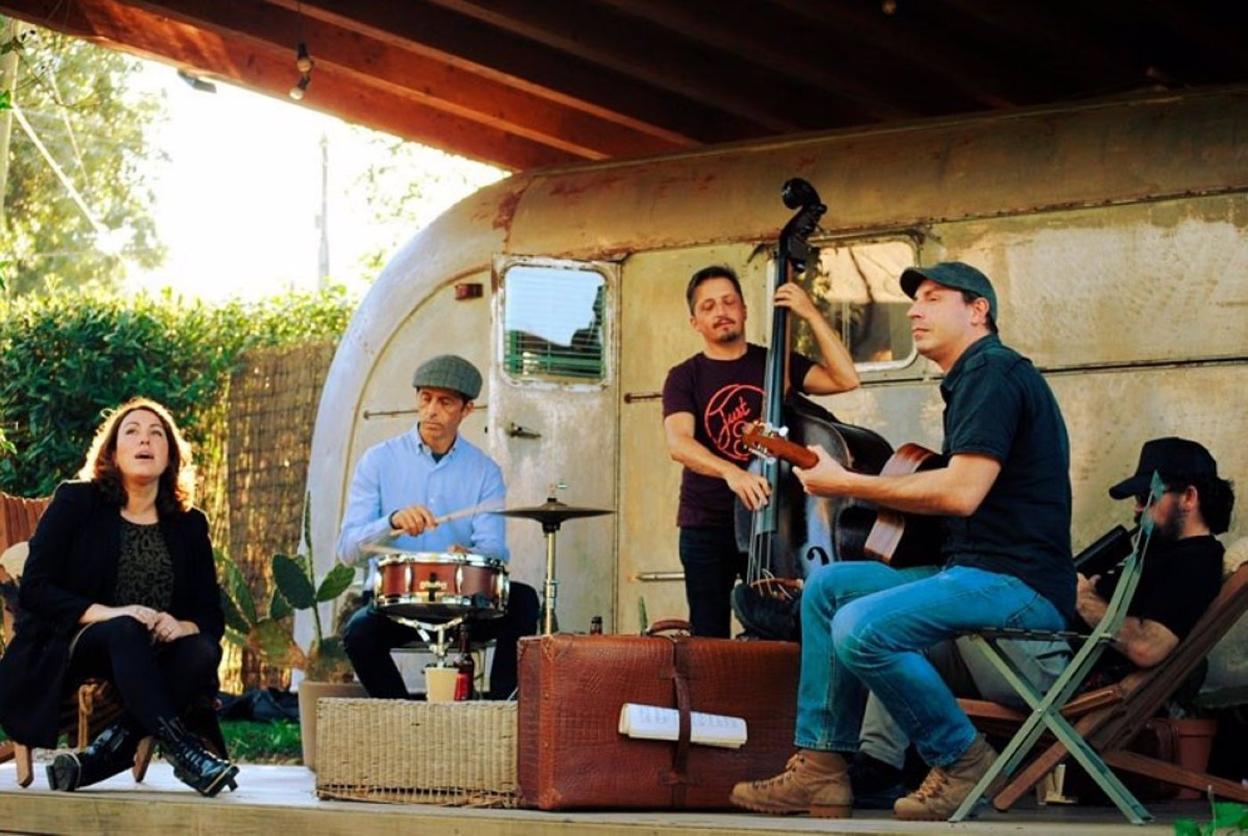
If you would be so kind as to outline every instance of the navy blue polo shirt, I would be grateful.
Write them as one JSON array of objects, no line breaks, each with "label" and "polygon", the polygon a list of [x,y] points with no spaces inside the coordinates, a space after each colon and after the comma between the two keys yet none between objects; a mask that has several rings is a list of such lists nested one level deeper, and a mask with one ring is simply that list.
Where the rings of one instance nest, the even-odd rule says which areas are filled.
[{"label": "navy blue polo shirt", "polygon": [[1068,434],[1058,405],[1045,380],[1028,359],[1002,344],[995,334],[978,339],[962,354],[940,385],[945,404],[943,454],[977,454],[989,456],[1001,464],[1001,471],[977,510],[968,517],[946,517],[943,553],[948,565],[961,565],[1016,576],[1053,603],[1069,621],[1074,615],[1076,580],[1070,545],[1071,499]]}]

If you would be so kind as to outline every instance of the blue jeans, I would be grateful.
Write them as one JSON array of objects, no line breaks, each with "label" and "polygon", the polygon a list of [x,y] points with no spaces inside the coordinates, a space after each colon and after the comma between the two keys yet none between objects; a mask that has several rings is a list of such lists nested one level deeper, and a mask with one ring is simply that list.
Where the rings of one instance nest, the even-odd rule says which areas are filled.
[{"label": "blue jeans", "polygon": [[738,577],[744,578],[749,558],[738,549],[734,528],[730,525],[723,527],[681,527],[679,535],[679,553],[685,576],[685,588],[693,636],[726,638],[730,636],[731,622],[731,593]]},{"label": "blue jeans", "polygon": [[1016,577],[967,567],[894,569],[872,560],[829,564],[808,577],[802,597],[803,643],[795,742],[801,748],[848,753],[857,751],[867,692],[874,694],[916,746],[921,757],[931,766],[945,766],[957,760],[972,743],[977,733],[941,676],[921,651],[969,630],[1006,627],[1052,630],[1064,628],[1065,621],[1050,602]]}]

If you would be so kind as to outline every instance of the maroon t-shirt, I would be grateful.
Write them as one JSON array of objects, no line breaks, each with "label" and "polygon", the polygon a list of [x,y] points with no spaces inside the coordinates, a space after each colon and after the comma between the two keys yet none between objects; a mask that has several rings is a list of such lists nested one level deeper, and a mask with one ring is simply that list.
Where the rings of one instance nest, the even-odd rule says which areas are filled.
[{"label": "maroon t-shirt", "polygon": [[[710,359],[700,352],[669,370],[663,389],[663,418],[681,411],[695,416],[695,439],[715,454],[745,468],[752,457],[741,438],[744,428],[761,416],[767,349],[748,343],[746,353],[738,359],[726,361]],[[682,474],[677,525],[683,527],[732,526],[734,495],[722,478],[701,475],[685,467]],[[814,364],[802,355],[791,352],[788,373],[795,389],[802,392],[802,382]]]}]

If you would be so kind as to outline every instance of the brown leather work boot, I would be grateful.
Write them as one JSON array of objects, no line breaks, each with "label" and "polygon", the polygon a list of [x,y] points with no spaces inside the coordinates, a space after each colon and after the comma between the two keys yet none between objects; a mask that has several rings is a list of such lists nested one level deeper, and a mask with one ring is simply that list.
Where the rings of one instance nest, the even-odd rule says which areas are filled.
[{"label": "brown leather work boot", "polygon": [[852,811],[853,798],[846,758],[837,752],[824,752],[802,749],[790,758],[783,773],[770,779],[735,784],[730,798],[734,805],[753,811],[776,814],[808,813],[813,816],[834,818],[849,817]]},{"label": "brown leather work boot", "polygon": [[932,767],[919,789],[895,802],[894,811],[896,818],[911,820],[946,820],[954,813],[962,802],[995,761],[998,753],[979,734],[964,754],[955,762],[945,767]]}]

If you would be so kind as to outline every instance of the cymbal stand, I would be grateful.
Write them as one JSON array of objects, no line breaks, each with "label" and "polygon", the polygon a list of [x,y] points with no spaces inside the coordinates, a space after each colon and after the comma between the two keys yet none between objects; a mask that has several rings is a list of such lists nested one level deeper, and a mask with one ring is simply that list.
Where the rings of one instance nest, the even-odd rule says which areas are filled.
[{"label": "cymbal stand", "polygon": [[543,631],[545,635],[553,635],[557,595],[556,564],[556,536],[561,524],[557,522],[543,522],[542,526],[545,538],[546,548],[546,560],[544,594],[545,607],[544,612]]}]

